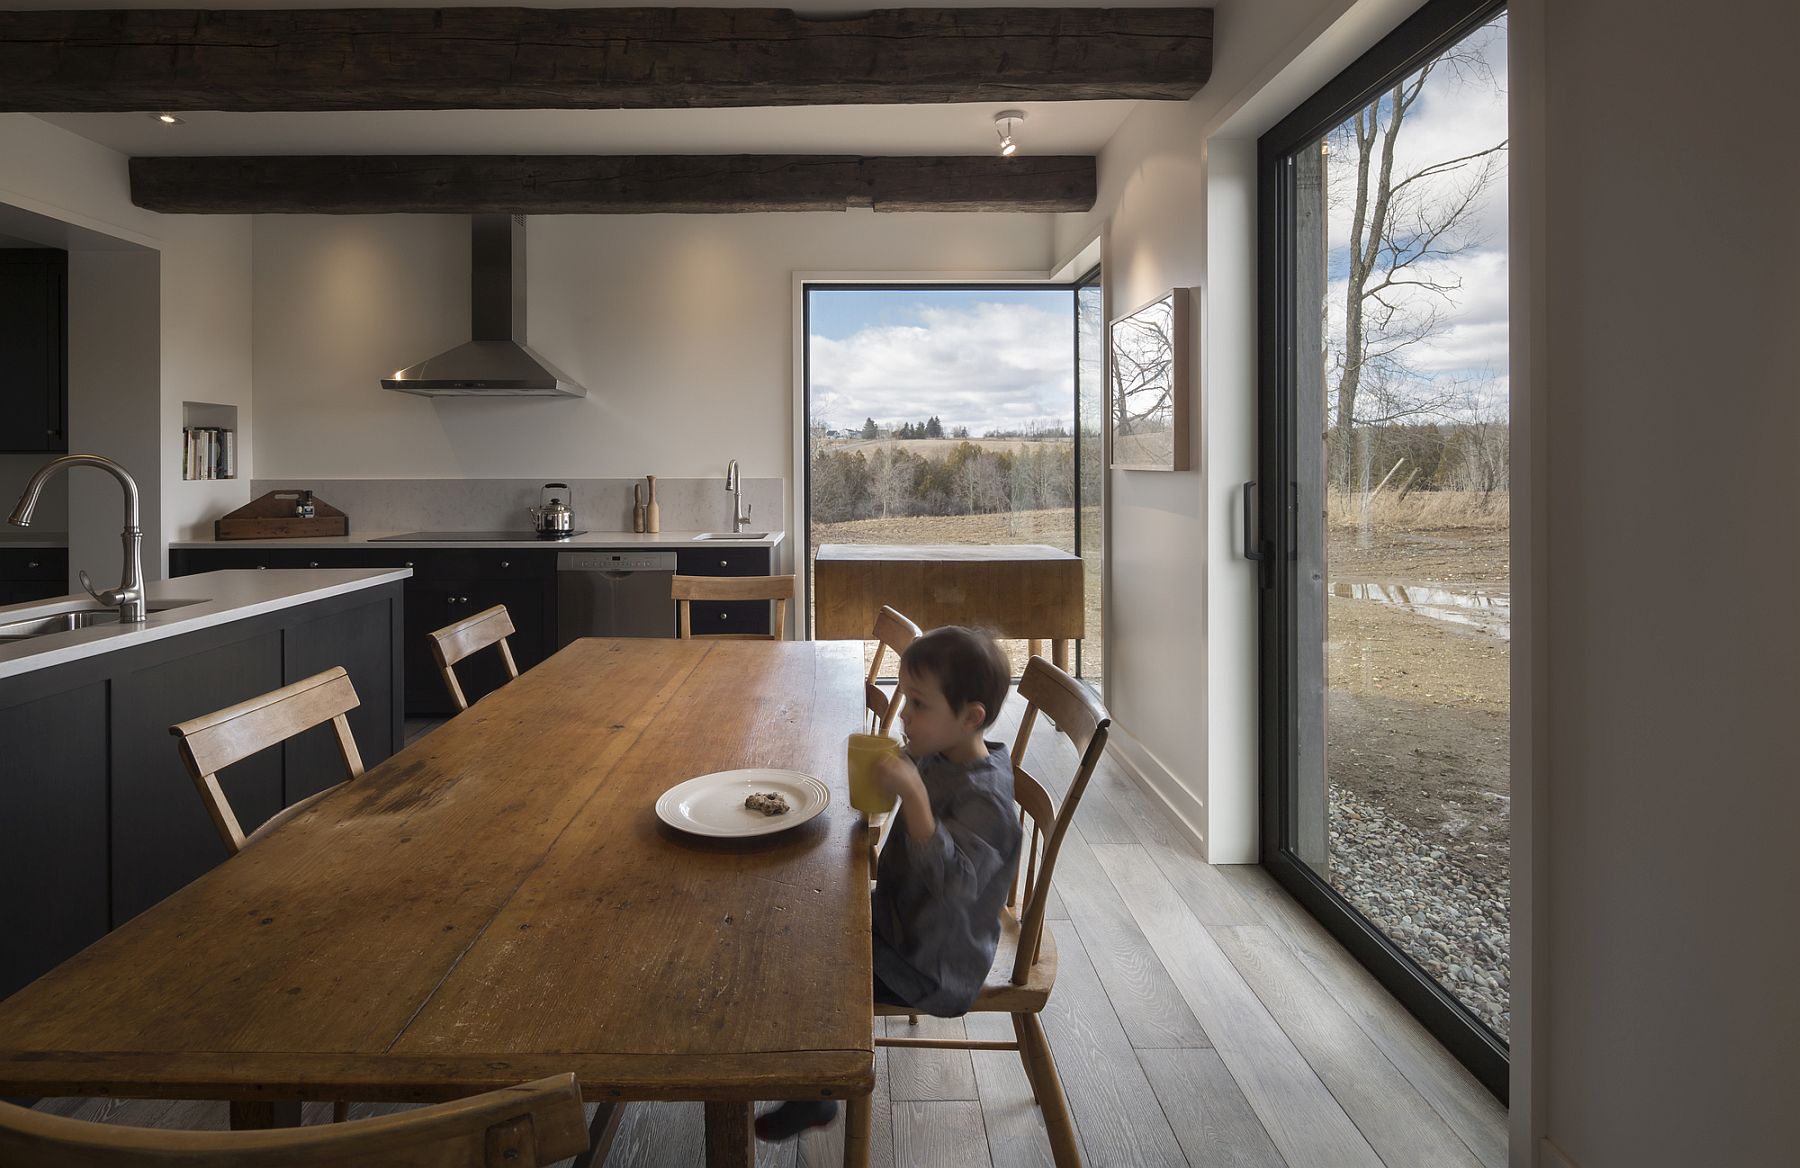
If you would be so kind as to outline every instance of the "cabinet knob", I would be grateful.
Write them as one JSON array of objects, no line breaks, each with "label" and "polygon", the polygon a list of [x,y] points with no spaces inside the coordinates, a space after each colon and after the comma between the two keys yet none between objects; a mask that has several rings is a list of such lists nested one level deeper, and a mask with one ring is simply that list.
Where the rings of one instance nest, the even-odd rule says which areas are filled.
[{"label": "cabinet knob", "polygon": [[510,568],[510,561],[506,561],[502,560],[500,564],[501,568]]},{"label": "cabinet knob", "polygon": [[40,563],[37,561],[29,561],[27,566],[34,569],[40,567]]},{"label": "cabinet knob", "polygon": [[414,567],[414,562],[410,561],[403,562],[405,567],[410,568]]},{"label": "cabinet knob", "polygon": [[727,619],[727,613],[719,613],[719,619],[723,621]]},{"label": "cabinet knob", "polygon": [[319,567],[319,561],[309,561],[309,567],[314,568]]},{"label": "cabinet knob", "polygon": [[718,562],[720,567],[728,567],[728,560],[722,560]]}]

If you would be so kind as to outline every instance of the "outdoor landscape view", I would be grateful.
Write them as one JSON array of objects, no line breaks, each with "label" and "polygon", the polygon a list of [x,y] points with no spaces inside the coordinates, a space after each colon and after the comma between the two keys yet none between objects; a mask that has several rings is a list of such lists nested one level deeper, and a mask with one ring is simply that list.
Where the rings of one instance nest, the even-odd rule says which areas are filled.
[{"label": "outdoor landscape view", "polygon": [[[1076,354],[1076,334],[1097,335],[1099,298],[1062,289],[816,288],[809,292],[809,499],[811,552],[824,544],[1044,544],[1084,556],[1088,634],[1079,647],[1080,673],[1096,683],[1100,677],[1099,440],[1097,412],[1078,410],[1078,381],[1100,389],[1092,361],[1084,378]],[[1017,671],[1027,658],[1024,641],[1007,645]],[[1085,417],[1080,435],[1081,467],[1077,466],[1077,416]],[[1084,502],[1078,546],[1077,498]]]},{"label": "outdoor landscape view", "polygon": [[1319,142],[1317,161],[1296,168],[1321,208],[1322,432],[1324,607],[1324,741],[1329,881],[1502,1040],[1510,1022],[1509,487],[1505,18],[1502,14],[1354,115]]}]

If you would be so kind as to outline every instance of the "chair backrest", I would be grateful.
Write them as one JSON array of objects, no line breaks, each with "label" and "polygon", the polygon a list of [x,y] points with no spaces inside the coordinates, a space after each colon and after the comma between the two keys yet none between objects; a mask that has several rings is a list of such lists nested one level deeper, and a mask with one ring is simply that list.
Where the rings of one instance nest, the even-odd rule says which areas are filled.
[{"label": "chair backrest", "polygon": [[865,683],[865,706],[873,718],[873,733],[887,734],[903,705],[903,699],[897,688],[892,698],[876,684],[887,650],[892,649],[898,657],[922,632],[919,626],[892,607],[883,606],[876,618],[873,631],[877,646]]},{"label": "chair backrest", "polygon": [[231,1132],[146,1129],[81,1121],[0,1103],[0,1164],[56,1165],[60,1168],[170,1168],[174,1165],[223,1168],[288,1168],[324,1164],[337,1168],[468,1168],[539,1168],[586,1150],[589,1144],[579,1088],[570,1073],[458,1100],[377,1118],[344,1123],[262,1131]]},{"label": "chair backrest", "polygon": [[517,679],[519,671],[506,638],[515,634],[516,630],[504,605],[497,605],[428,634],[433,654],[458,712],[468,709],[469,704],[453,670],[454,665],[476,652],[498,644],[509,679]]},{"label": "chair backrest", "polygon": [[773,576],[720,577],[676,575],[672,577],[671,596],[679,603],[679,638],[690,639],[696,636],[691,627],[690,606],[691,601],[774,601],[773,636],[758,634],[713,634],[714,639],[782,639],[785,631],[786,606],[796,593],[794,575]]},{"label": "chair backrest", "polygon": [[[1032,829],[1020,853],[1022,884],[1017,878],[1007,902],[1014,906],[1023,895],[1021,931],[1013,973],[1013,984],[1024,984],[1038,956],[1054,867],[1060,848],[1084,792],[1104,751],[1110,724],[1109,714],[1086,686],[1038,655],[1030,658],[1017,689],[1027,703],[1011,753],[1014,771],[1014,796],[1021,809],[1021,827],[1029,817]],[[1029,773],[1024,764],[1029,739],[1040,712],[1073,744],[1079,760],[1060,807],[1043,783]]]},{"label": "chair backrest", "polygon": [[180,739],[179,751],[226,845],[234,855],[244,847],[246,837],[217,779],[219,770],[322,723],[331,721],[349,778],[361,776],[364,768],[345,714],[360,704],[351,681],[343,667],[335,667],[310,677],[227,708],[171,726],[171,733]]}]

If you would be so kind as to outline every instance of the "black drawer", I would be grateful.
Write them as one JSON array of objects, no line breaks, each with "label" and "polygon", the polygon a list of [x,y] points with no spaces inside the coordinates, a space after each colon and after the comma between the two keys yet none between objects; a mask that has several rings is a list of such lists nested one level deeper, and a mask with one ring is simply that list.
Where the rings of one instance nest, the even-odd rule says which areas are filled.
[{"label": "black drawer", "polygon": [[67,581],[67,550],[60,548],[0,548],[0,579],[11,581]]},{"label": "black drawer", "polygon": [[690,618],[691,632],[701,636],[728,633],[768,634],[771,629],[771,603],[766,601],[731,601],[727,602],[692,602]]},{"label": "black drawer", "polygon": [[556,553],[552,548],[526,548],[522,549],[419,549],[406,553],[406,558],[414,562],[415,571],[424,576],[465,580],[548,579],[554,576]]},{"label": "black drawer", "polygon": [[680,549],[677,553],[678,572],[685,575],[720,576],[753,576],[770,574],[770,548],[743,549],[708,549]]}]

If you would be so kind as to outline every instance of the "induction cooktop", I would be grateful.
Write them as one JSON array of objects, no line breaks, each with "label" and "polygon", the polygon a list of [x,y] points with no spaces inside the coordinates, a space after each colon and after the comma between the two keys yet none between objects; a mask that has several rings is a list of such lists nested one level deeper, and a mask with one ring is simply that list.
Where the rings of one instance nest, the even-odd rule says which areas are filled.
[{"label": "induction cooktop", "polygon": [[420,531],[373,538],[370,542],[510,542],[539,541],[553,542],[587,533],[583,530],[558,533],[539,533],[533,530],[513,530],[509,531]]}]

